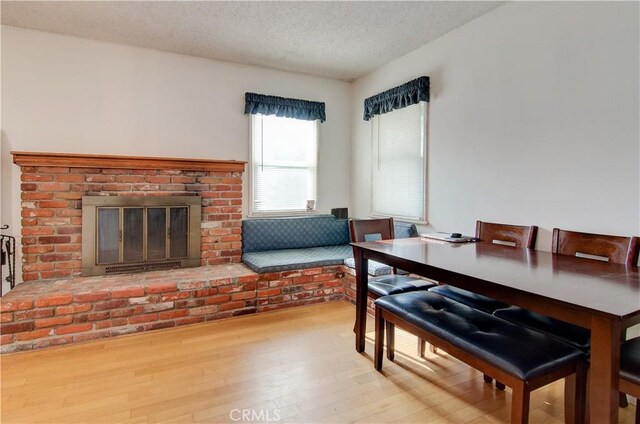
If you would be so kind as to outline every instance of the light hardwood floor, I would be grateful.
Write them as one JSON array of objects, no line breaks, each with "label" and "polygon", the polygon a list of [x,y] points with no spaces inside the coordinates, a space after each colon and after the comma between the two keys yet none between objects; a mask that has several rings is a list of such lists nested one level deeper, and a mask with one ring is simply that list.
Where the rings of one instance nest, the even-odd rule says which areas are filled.
[{"label": "light hardwood floor", "polygon": [[[242,410],[247,410],[251,421],[303,423],[464,423],[503,423],[509,420],[510,391],[501,392],[483,383],[482,375],[443,353],[429,354],[426,360],[416,357],[416,338],[397,331],[397,351],[395,364],[385,360],[383,374],[373,370],[371,332],[365,356],[354,351],[353,318],[355,308],[343,301],[136,335],[67,347],[1,357],[1,423],[71,423],[242,422]],[[533,393],[531,423],[562,423],[562,385],[560,381]],[[634,408],[621,409],[621,422],[633,423]]]}]

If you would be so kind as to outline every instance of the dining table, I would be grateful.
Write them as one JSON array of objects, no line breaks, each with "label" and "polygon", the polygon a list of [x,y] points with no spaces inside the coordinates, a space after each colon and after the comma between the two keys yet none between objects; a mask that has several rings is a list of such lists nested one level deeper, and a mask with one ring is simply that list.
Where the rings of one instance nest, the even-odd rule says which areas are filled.
[{"label": "dining table", "polygon": [[640,322],[640,275],[637,266],[629,266],[529,249],[523,249],[487,242],[453,243],[419,237],[352,243],[356,268],[356,304],[355,347],[358,352],[363,352],[365,347],[367,308],[368,260],[373,260],[432,280],[491,297],[497,300],[589,329],[591,333],[589,392],[589,415],[591,423],[617,423],[619,396],[618,388],[621,338],[625,329]]}]

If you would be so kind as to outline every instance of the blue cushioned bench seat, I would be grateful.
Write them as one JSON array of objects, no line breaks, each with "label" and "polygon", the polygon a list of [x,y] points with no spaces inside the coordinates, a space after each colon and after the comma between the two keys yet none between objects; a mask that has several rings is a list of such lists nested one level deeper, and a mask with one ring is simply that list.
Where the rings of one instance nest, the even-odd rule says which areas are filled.
[{"label": "blue cushioned bench seat", "polygon": [[287,249],[258,252],[244,253],[241,260],[250,268],[257,273],[267,273],[334,265],[342,265],[345,259],[352,256],[352,249],[350,245],[339,245],[335,246],[312,247],[299,249]]},{"label": "blue cushioned bench seat", "polygon": [[334,265],[342,265],[345,259],[352,256],[352,249],[349,244],[350,240],[348,221],[336,219],[333,215],[317,215],[313,216],[247,219],[242,221],[242,228],[243,250],[242,260],[249,268],[259,273],[267,273]]},{"label": "blue cushioned bench seat", "polygon": [[586,396],[586,360],[582,351],[569,344],[547,335],[509,322],[430,291],[416,291],[380,297],[375,301],[376,311],[374,363],[377,370],[382,370],[383,338],[387,332],[387,358],[394,360],[394,329],[396,325],[431,343],[486,374],[495,376],[513,389],[511,423],[528,423],[529,392],[554,381],[575,374],[575,416],[580,422]]},{"label": "blue cushioned bench seat", "polygon": [[[243,262],[256,273],[267,273],[343,264],[351,268],[355,268],[347,220],[336,219],[333,215],[317,215],[311,216],[246,219],[242,221]],[[415,225],[403,223],[395,223],[394,230],[397,238],[401,238],[417,236]],[[392,273],[392,267],[369,260],[369,274],[376,276],[388,275]]]}]

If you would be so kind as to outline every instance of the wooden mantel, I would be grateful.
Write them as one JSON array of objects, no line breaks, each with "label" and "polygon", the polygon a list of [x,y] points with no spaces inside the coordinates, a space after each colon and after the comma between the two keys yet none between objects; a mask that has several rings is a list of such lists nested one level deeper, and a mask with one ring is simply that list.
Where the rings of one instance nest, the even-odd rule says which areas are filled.
[{"label": "wooden mantel", "polygon": [[244,172],[246,161],[179,158],[150,157],[140,156],[96,155],[64,153],[25,152],[12,151],[13,162],[20,166],[40,166],[82,168],[111,168],[134,169],[174,169],[194,171]]}]

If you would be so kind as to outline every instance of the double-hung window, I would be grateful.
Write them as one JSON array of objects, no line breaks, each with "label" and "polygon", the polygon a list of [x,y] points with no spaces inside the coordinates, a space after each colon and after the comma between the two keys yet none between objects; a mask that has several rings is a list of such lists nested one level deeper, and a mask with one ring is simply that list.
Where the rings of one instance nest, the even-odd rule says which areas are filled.
[{"label": "double-hung window", "polygon": [[318,138],[318,120],[307,120],[259,114],[251,114],[251,192],[250,207],[252,215],[267,214],[309,212],[315,211],[317,178]]},{"label": "double-hung window", "polygon": [[426,203],[425,199],[426,189],[426,149],[427,103],[423,101],[416,104],[372,117],[372,206],[371,215],[376,216],[391,216],[396,218],[418,222],[426,222]]},{"label": "double-hung window", "polygon": [[427,118],[430,89],[429,77],[423,76],[365,99],[363,119],[372,121],[371,206],[371,216],[393,217],[400,220],[424,223],[427,217],[426,208],[427,136]]}]

